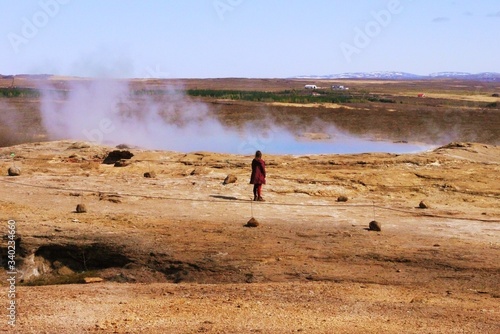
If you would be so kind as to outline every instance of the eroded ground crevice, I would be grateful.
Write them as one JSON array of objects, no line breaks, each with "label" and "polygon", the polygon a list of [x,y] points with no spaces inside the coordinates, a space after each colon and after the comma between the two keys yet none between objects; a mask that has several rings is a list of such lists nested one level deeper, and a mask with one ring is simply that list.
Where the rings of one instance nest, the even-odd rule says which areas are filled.
[{"label": "eroded ground crevice", "polygon": [[182,261],[169,254],[150,250],[140,251],[131,246],[116,243],[112,240],[108,241],[92,241],[82,236],[80,240],[63,240],[59,243],[54,243],[48,240],[37,239],[36,245],[24,243],[19,243],[19,248],[30,249],[30,252],[24,251],[22,256],[18,256],[16,260],[18,267],[18,279],[21,284],[30,285],[40,285],[84,283],[86,277],[99,278],[106,281],[123,282],[169,282],[178,283],[182,282],[197,283],[223,283],[246,282],[245,274],[230,264],[208,263],[204,261]]}]

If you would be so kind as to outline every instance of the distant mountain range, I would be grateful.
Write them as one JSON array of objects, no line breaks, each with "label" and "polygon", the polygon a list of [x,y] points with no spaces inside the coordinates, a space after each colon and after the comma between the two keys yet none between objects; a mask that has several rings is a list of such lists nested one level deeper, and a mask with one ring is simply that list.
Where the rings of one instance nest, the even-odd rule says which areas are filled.
[{"label": "distant mountain range", "polygon": [[380,71],[382,72],[360,72],[346,73],[327,75],[320,75],[298,76],[295,78],[308,79],[375,79],[398,80],[414,80],[437,79],[459,79],[464,80],[487,81],[496,81],[500,82],[500,73],[491,72],[487,72],[475,74],[463,72],[440,72],[427,75],[418,75],[410,73],[402,72]]},{"label": "distant mountain range", "polygon": [[[500,82],[500,73],[492,72],[486,72],[474,74],[465,72],[439,72],[426,75],[418,75],[406,72],[384,71],[379,71],[377,72],[354,72],[337,74],[323,75],[303,75],[292,77],[296,79],[370,79],[391,80],[408,80],[455,79],[477,81]],[[47,74],[33,74],[4,75],[0,74],[0,79],[26,78],[27,79],[48,79],[53,75]]]}]

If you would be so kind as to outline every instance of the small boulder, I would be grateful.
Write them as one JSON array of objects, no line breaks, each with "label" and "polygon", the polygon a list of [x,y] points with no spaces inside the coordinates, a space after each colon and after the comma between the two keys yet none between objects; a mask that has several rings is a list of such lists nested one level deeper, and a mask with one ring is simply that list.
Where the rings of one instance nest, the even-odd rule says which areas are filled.
[{"label": "small boulder", "polygon": [[76,208],[76,212],[79,213],[86,213],[87,211],[86,205],[84,204],[78,204]]},{"label": "small boulder", "polygon": [[422,200],[419,204],[419,208],[421,209],[425,209],[429,208],[429,206],[427,202]]},{"label": "small boulder", "polygon": [[340,196],[337,198],[337,202],[347,202],[348,200],[348,198],[347,197],[342,195],[343,196]]},{"label": "small boulder", "polygon": [[237,181],[237,177],[235,175],[231,174],[227,175],[227,176],[223,182],[224,185],[232,183],[235,183]]},{"label": "small boulder", "polygon": [[8,175],[11,176],[19,176],[21,173],[21,171],[19,167],[13,166],[8,169]]},{"label": "small boulder", "polygon": [[203,167],[197,167],[187,173],[189,175],[194,176],[198,175],[202,175],[206,173],[206,169]]},{"label": "small boulder", "polygon": [[144,175],[145,178],[154,178],[156,177],[156,173],[153,171],[148,171],[150,172],[145,172]]},{"label": "small boulder", "polygon": [[381,230],[381,223],[374,220],[369,223],[369,230],[372,231],[376,231],[380,232]]},{"label": "small boulder", "polygon": [[125,159],[130,159],[135,155],[129,151],[125,150],[115,150],[111,152],[104,158],[103,164],[115,164],[117,161]]},{"label": "small boulder", "polygon": [[253,217],[243,226],[248,227],[258,227],[259,225],[258,221],[254,218]]}]

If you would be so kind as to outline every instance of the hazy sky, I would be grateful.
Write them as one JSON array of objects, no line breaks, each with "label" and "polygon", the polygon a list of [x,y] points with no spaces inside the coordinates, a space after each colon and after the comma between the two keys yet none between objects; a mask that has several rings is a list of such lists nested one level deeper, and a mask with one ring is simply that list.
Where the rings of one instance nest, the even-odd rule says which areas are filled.
[{"label": "hazy sky", "polygon": [[500,29],[500,0],[490,0],[249,0],[0,0],[0,74],[45,73],[80,76],[194,78],[219,77],[289,77],[299,75],[320,75],[347,72],[378,71],[400,71],[422,74],[444,71],[485,72],[500,72],[500,43],[498,37]]}]

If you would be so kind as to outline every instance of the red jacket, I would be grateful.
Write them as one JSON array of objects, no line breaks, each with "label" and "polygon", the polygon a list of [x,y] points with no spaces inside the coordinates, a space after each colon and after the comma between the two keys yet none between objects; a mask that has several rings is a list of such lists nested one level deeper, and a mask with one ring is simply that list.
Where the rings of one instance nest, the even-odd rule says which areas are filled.
[{"label": "red jacket", "polygon": [[250,180],[250,184],[264,184],[266,183],[265,176],[266,178],[265,164],[264,160],[263,160],[259,158],[254,158],[252,162],[252,171]]}]

